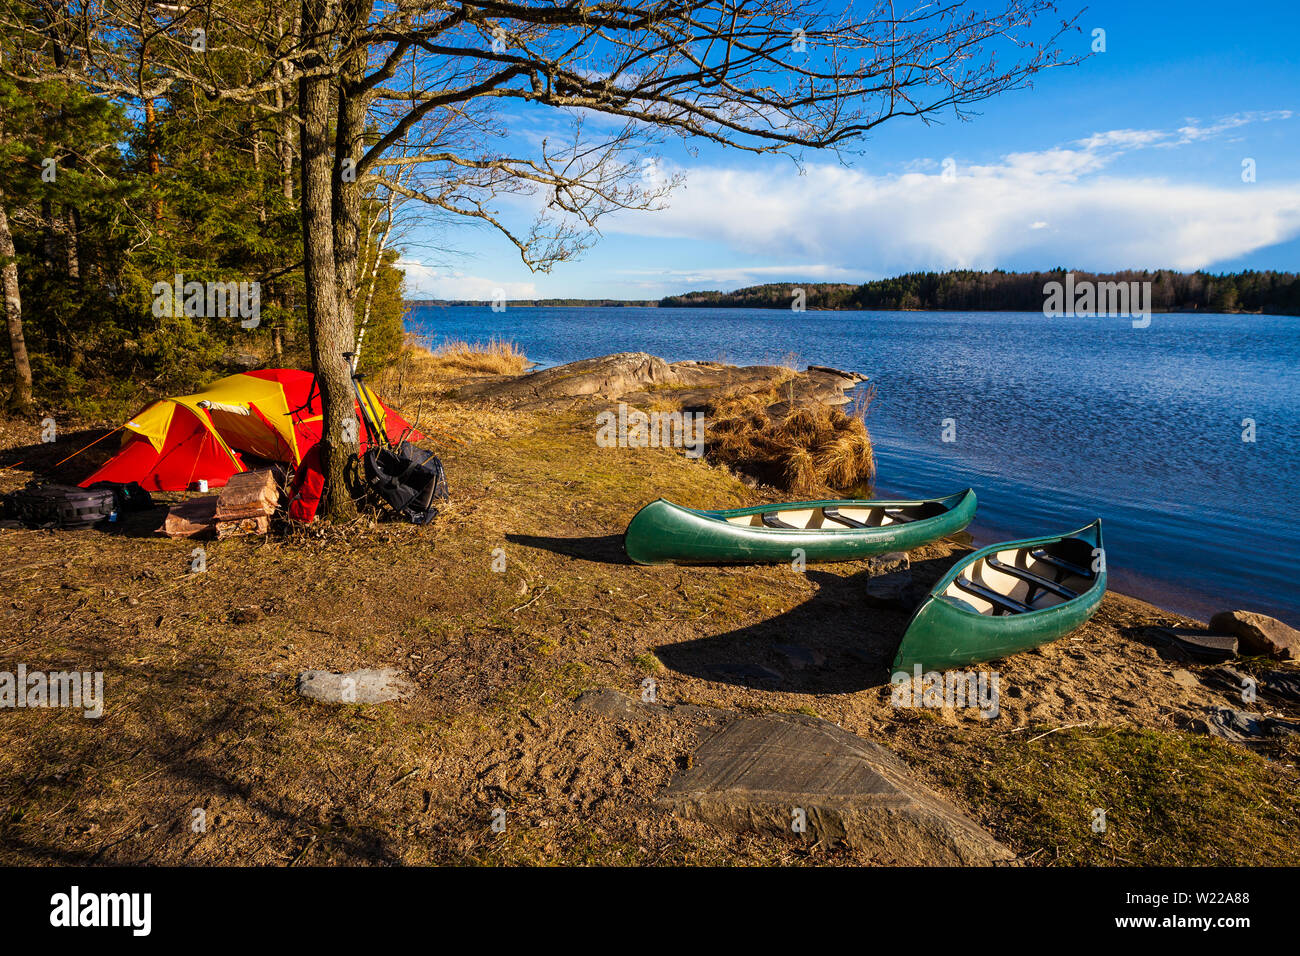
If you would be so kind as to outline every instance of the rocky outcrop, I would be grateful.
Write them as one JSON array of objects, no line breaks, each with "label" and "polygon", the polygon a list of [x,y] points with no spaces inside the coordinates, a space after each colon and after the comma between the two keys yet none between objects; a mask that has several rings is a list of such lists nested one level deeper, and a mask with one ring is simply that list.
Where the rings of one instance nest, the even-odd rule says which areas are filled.
[{"label": "rocky outcrop", "polygon": [[511,377],[469,382],[460,386],[454,394],[457,399],[493,401],[519,407],[562,404],[588,398],[639,405],[669,403],[688,410],[706,407],[721,400],[781,390],[781,399],[770,412],[777,415],[807,404],[839,405],[850,401],[844,391],[867,379],[859,374],[814,365],[802,373],[780,366],[736,366],[715,362],[684,361],[670,364],[645,352],[627,352],[594,358]]},{"label": "rocky outcrop", "polygon": [[1210,621],[1210,630],[1237,636],[1244,653],[1266,655],[1279,659],[1300,659],[1300,632],[1280,621],[1262,614],[1241,610],[1218,613]]},{"label": "rocky outcrop", "polygon": [[664,360],[644,352],[625,352],[580,361],[507,378],[471,383],[461,386],[454,395],[458,398],[496,400],[511,404],[533,404],[550,400],[580,397],[614,398],[651,386],[666,386],[676,383],[675,375]]}]

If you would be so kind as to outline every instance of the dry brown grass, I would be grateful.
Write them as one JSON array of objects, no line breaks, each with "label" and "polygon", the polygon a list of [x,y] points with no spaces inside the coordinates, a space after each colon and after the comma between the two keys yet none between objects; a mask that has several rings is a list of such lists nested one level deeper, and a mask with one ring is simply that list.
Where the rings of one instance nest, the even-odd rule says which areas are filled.
[{"label": "dry brown grass", "polygon": [[422,338],[409,335],[396,362],[377,377],[377,382],[390,388],[425,387],[469,375],[519,375],[527,370],[530,361],[514,342],[493,338],[486,343],[448,340],[433,348]]},{"label": "dry brown grass", "polygon": [[774,392],[725,398],[712,407],[710,414],[709,456],[768,484],[796,494],[811,496],[849,490],[867,484],[874,474],[874,459],[870,439],[862,419],[867,404],[851,406],[852,415],[826,405],[796,408],[774,424],[766,409],[781,397]]},{"label": "dry brown grass", "polygon": [[458,340],[447,340],[432,353],[435,365],[469,374],[491,374],[514,375],[522,374],[528,368],[528,359],[515,343],[493,337],[486,343],[479,342],[469,343]]}]

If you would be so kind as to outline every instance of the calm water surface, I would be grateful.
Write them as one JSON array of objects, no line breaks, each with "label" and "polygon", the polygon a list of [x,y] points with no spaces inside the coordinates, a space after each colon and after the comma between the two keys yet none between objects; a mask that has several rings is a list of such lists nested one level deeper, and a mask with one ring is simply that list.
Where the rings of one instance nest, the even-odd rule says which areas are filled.
[{"label": "calm water surface", "polygon": [[[516,341],[530,358],[546,366],[618,351],[647,351],[669,360],[720,359],[739,364],[778,363],[787,358],[863,372],[877,389],[867,420],[876,450],[879,489],[894,494],[927,498],[975,486],[981,503],[973,530],[978,543],[1071,530],[1101,516],[1114,588],[1201,616],[1240,606],[1269,613],[1300,627],[1300,590],[1294,585],[1300,545],[1294,512],[1300,493],[1300,317],[1230,315],[1155,315],[1145,330],[1122,318],[1044,318],[1040,313],[790,312],[740,309],[512,308],[498,314],[485,307],[419,307],[406,320],[412,332],[474,341],[496,336]],[[1244,418],[1255,422],[1255,442],[1243,441]],[[956,440],[942,440],[948,418]]]}]

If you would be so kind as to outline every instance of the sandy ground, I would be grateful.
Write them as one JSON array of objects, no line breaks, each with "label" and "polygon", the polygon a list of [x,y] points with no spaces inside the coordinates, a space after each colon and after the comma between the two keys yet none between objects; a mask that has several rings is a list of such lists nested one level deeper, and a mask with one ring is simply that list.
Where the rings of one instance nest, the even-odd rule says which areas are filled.
[{"label": "sandy ground", "polygon": [[[1188,727],[1213,705],[1241,706],[1241,700],[1198,679],[1206,670],[1146,634],[1150,625],[1195,623],[1133,599],[1110,593],[1092,621],[1060,642],[989,665],[999,676],[1001,714],[989,721],[966,709],[901,709],[891,704],[888,667],[909,614],[866,606],[862,562],[791,568],[643,568],[626,562],[620,532],[640,504],[662,494],[687,505],[721,507],[764,499],[726,470],[664,449],[599,449],[583,409],[552,416],[440,403],[437,424],[454,500],[432,528],[361,519],[349,526],[273,532],[269,537],[205,543],[207,572],[189,572],[192,543],[153,535],[161,513],[140,514],[105,531],[0,530],[0,668],[104,670],[107,704],[101,720],[52,709],[0,712],[0,863],[198,863],[867,863],[871,852],[717,830],[658,810],[652,800],[691,753],[692,722],[679,718],[626,723],[580,711],[572,702],[585,689],[609,686],[635,696],[650,677],[661,701],[817,715],[889,747],[929,783],[1031,863],[1298,862],[1300,828],[1294,751],[1257,753],[1194,735]],[[340,709],[303,700],[293,690],[300,670],[399,667],[420,689],[409,701]],[[99,433],[75,429],[56,445],[39,446],[33,423],[0,421],[2,460],[28,463],[0,474],[0,491],[10,490]],[[932,583],[967,546],[949,539],[911,553],[917,581]],[[1110,807],[1111,831],[1099,836],[1088,824],[1092,807]],[[98,449],[64,469],[66,478],[86,473]],[[496,809],[505,810],[505,832],[490,827]]]}]

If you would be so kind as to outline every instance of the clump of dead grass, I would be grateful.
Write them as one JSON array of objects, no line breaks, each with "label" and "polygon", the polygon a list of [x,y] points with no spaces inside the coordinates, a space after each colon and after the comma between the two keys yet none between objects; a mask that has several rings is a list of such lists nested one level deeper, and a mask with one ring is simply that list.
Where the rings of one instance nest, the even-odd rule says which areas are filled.
[{"label": "clump of dead grass", "polygon": [[494,337],[486,343],[479,342],[469,343],[459,340],[447,340],[433,351],[433,360],[438,366],[468,374],[489,374],[512,375],[522,374],[528,367],[528,359],[515,343]]},{"label": "clump of dead grass", "polygon": [[796,494],[812,496],[848,490],[868,483],[874,474],[874,459],[871,441],[862,419],[867,403],[854,406],[850,415],[835,407],[817,405],[794,408],[779,421],[773,421],[768,409],[780,396],[756,393],[725,398],[711,407],[708,454],[712,460],[728,465],[763,482]]},{"label": "clump of dead grass", "polygon": [[409,335],[394,363],[376,378],[377,384],[383,386],[420,389],[433,388],[450,380],[475,375],[520,375],[528,369],[529,362],[525,354],[515,343],[494,337],[486,343],[448,339],[433,348],[421,337]]}]

